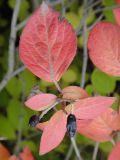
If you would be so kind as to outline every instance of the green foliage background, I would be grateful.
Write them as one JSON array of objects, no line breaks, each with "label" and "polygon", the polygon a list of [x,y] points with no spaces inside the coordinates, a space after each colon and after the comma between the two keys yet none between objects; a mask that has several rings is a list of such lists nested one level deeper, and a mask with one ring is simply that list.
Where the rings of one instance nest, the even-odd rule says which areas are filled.
[{"label": "green foliage background", "polygon": [[[32,88],[35,84],[39,84],[41,91],[46,92],[58,94],[55,87],[52,83],[49,83],[39,79],[26,69],[18,75],[14,77],[9,81],[5,87],[0,93],[0,137],[6,139],[1,142],[13,153],[15,152],[15,148],[18,143],[18,134],[21,130],[21,141],[19,144],[21,150],[25,145],[29,146],[32,151],[34,155],[36,160],[50,160],[52,159],[57,160],[64,159],[70,145],[70,141],[67,135],[61,145],[51,152],[44,156],[38,156],[39,149],[39,145],[40,137],[42,132],[35,129],[29,127],[28,123],[29,119],[35,112],[31,110],[24,106],[24,102],[30,92]],[[120,77],[117,78],[109,76],[95,68],[89,59],[86,76],[85,89],[91,97],[93,94],[106,95],[111,95],[115,96],[119,98],[118,92],[120,94],[119,83]],[[10,27],[12,14],[15,4],[15,0],[6,0],[8,1],[1,0],[0,3],[0,66],[0,79],[1,81],[7,71],[8,49],[10,31]],[[78,35],[78,46],[77,55],[73,62],[69,68],[60,81],[60,84],[62,88],[69,85],[76,85],[80,86],[82,66],[83,60],[83,34]],[[82,22],[83,12],[83,5],[82,1],[75,0],[70,4],[70,0],[65,0],[65,5],[68,6],[65,16],[72,25],[76,29],[80,28]],[[99,3],[93,8],[90,11],[87,21],[88,28],[95,22],[100,13],[104,14],[103,15],[103,19],[108,21],[115,22],[114,17],[112,10],[104,10],[99,13],[95,14],[95,10],[98,8],[114,5],[114,0],[104,0]],[[81,135],[77,135],[77,143],[81,150],[83,156],[85,160],[91,160],[92,155],[95,143],[91,140]],[[30,1],[26,0],[22,0],[22,4],[20,8],[20,11],[18,19],[18,23],[21,23],[23,21],[34,11],[35,5],[32,0]],[[97,160],[101,159],[104,160],[112,148],[110,141],[105,143],[101,143],[100,146],[98,155]],[[19,59],[18,51],[19,39],[22,30],[20,30],[17,35],[15,59],[16,63],[16,68],[22,65]],[[61,11],[61,4],[57,4],[53,6],[56,10]],[[71,160],[75,160],[75,155],[73,152]],[[48,114],[48,118],[53,112]],[[38,0],[38,4],[42,3]],[[112,107],[116,108],[116,104]],[[87,34],[89,35],[89,29]]]}]

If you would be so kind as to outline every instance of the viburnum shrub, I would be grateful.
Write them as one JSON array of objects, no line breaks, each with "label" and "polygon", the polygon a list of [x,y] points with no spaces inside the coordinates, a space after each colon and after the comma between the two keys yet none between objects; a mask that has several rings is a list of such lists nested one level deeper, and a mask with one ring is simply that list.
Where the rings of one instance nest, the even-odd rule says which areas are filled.
[{"label": "viburnum shrub", "polygon": [[[116,133],[120,128],[120,118],[119,113],[112,109],[111,106],[114,103],[115,99],[114,97],[97,96],[93,97],[89,97],[85,90],[77,86],[68,86],[62,89],[59,85],[58,82],[62,76],[68,68],[74,58],[76,54],[77,43],[76,42],[77,36],[70,23],[66,19],[61,17],[59,13],[55,11],[44,2],[41,5],[29,19],[22,33],[20,40],[19,51],[21,60],[28,69],[34,74],[41,79],[54,83],[59,92],[58,96],[51,93],[43,93],[41,92],[37,94],[32,96],[26,100],[25,105],[31,109],[37,111],[43,111],[40,117],[36,115],[30,118],[30,125],[42,130],[44,131],[41,138],[40,147],[40,155],[44,154],[50,151],[56,147],[60,144],[64,137],[67,131],[70,138],[71,138],[75,135],[76,131],[96,141],[100,141],[101,142],[111,140]],[[118,42],[120,42],[120,29],[118,25],[112,24],[108,22],[99,22],[93,29],[90,34],[88,42],[88,46],[90,57],[93,62],[98,68],[107,73],[112,75],[119,76],[120,74],[120,55]],[[59,104],[60,108],[61,109],[57,110],[49,120],[45,122],[41,122],[41,118],[51,109]]]}]

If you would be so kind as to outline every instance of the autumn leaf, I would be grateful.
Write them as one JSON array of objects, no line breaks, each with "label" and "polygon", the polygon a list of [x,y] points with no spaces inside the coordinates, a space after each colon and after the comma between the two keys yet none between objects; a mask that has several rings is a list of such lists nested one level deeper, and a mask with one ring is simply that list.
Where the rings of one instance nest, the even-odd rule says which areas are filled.
[{"label": "autumn leaf", "polygon": [[18,160],[20,159],[15,156],[16,155],[11,155],[13,156],[10,156],[9,160]]},{"label": "autumn leaf", "polygon": [[32,153],[28,147],[25,147],[22,153],[19,154],[21,155],[19,155],[21,159],[22,160],[34,160],[34,158],[32,154]]},{"label": "autumn leaf", "polygon": [[120,8],[116,8],[118,9],[113,9],[113,11],[116,21],[116,22],[120,27]]},{"label": "autumn leaf", "polygon": [[80,134],[84,134],[83,135],[96,141],[102,142],[110,140],[112,138],[114,131],[116,131],[120,129],[120,118],[117,112],[110,108],[107,111],[96,118],[89,122],[88,120],[82,120],[78,121],[77,126],[77,130]]},{"label": "autumn leaf", "polygon": [[108,160],[120,160],[120,142],[118,142],[113,149],[110,154],[108,158]]},{"label": "autumn leaf", "polygon": [[62,112],[61,110],[57,112],[53,115],[44,129],[41,139],[40,146],[40,155],[42,155],[52,150],[60,144],[63,139],[66,132],[66,127],[67,117],[63,111]]},{"label": "autumn leaf", "polygon": [[88,96],[87,92],[83,89],[77,86],[67,86],[69,87],[65,87],[62,91],[63,97],[61,98],[66,99],[77,100],[78,99],[87,98]]},{"label": "autumn leaf", "polygon": [[10,153],[6,147],[0,143],[0,160],[8,160],[9,156],[10,158]]},{"label": "autumn leaf", "polygon": [[104,72],[110,75],[116,76],[120,76],[120,44],[119,46],[120,38],[120,27],[117,25],[107,22],[100,22],[98,23],[97,23],[90,33],[89,39],[88,40],[88,44],[89,54],[90,58],[92,61],[96,66],[97,67]]},{"label": "autumn leaf", "polygon": [[52,94],[42,93],[40,94],[38,94],[28,99],[25,103],[26,106],[33,110],[37,111],[41,111],[47,108],[52,105],[56,102],[56,96]]},{"label": "autumn leaf", "polygon": [[120,4],[120,0],[115,0],[115,2],[119,5]]},{"label": "autumn leaf", "polygon": [[48,124],[50,122],[48,121],[44,122],[42,122],[37,124],[35,127],[38,129],[43,131]]},{"label": "autumn leaf", "polygon": [[107,97],[101,96],[98,96],[94,97],[90,97],[83,99],[81,99],[74,103],[74,114],[76,115],[77,119],[92,119],[98,116],[104,112],[114,103],[115,99],[114,97]]},{"label": "autumn leaf", "polygon": [[60,14],[57,12],[51,9],[44,1],[38,10],[31,16],[21,35],[19,48],[20,58],[21,60],[24,64],[31,72],[37,76],[42,79],[50,82],[53,81],[59,81],[59,80],[63,74],[67,69],[72,61],[76,53],[76,36],[75,32],[72,27],[68,22],[66,19],[61,19],[59,18]]}]

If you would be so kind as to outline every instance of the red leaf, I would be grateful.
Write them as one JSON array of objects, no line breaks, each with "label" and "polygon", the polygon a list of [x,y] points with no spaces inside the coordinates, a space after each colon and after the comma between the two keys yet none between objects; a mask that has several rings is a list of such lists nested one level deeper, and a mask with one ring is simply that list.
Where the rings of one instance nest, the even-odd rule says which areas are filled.
[{"label": "red leaf", "polygon": [[106,73],[115,76],[120,76],[120,44],[119,46],[120,40],[120,27],[111,23],[107,22],[99,22],[92,30],[89,37],[88,41],[88,45],[89,53],[90,58],[95,65],[101,70]]},{"label": "red leaf", "polygon": [[54,11],[43,2],[39,9],[31,16],[21,36],[20,41],[20,45],[19,49],[20,55],[20,59],[31,72],[40,78],[50,82],[53,81],[59,81],[59,80],[63,74],[67,69],[72,61],[76,53],[76,36],[71,25],[68,23],[66,19],[60,20],[59,18],[60,14],[58,12]]},{"label": "red leaf", "polygon": [[113,131],[118,131],[116,130],[120,129],[120,117],[119,117],[117,112],[110,108],[111,109],[109,109],[104,113],[90,122],[88,122],[84,120],[79,122],[78,120],[77,124],[77,128],[78,132],[86,136],[87,137],[92,139],[96,141],[107,141],[111,139],[113,134]]},{"label": "red leaf", "polygon": [[115,2],[119,5],[120,4],[120,0],[115,0]]},{"label": "red leaf", "polygon": [[120,142],[118,142],[113,149],[108,158],[108,160],[120,160]]},{"label": "red leaf", "polygon": [[56,96],[52,94],[40,94],[36,95],[32,97],[25,102],[25,105],[29,107],[31,109],[37,111],[41,111],[45,109],[54,104],[56,100]]},{"label": "red leaf", "polygon": [[21,160],[34,160],[34,158],[32,154],[32,153],[28,147],[25,147],[22,153],[20,153],[20,156]]},{"label": "red leaf", "polygon": [[37,129],[44,130],[47,125],[48,125],[49,121],[45,121],[47,122],[40,123],[39,122],[36,126]]},{"label": "red leaf", "polygon": [[0,143],[0,160],[7,160],[10,156],[10,154],[8,150],[5,146]]},{"label": "red leaf", "polygon": [[64,113],[63,111],[59,111],[55,113],[51,118],[48,124],[45,128],[42,135],[41,139],[40,148],[40,154],[42,155],[52,150],[60,144],[63,139],[66,132],[66,127],[67,117]]},{"label": "red leaf", "polygon": [[116,8],[118,9],[114,9],[113,12],[117,23],[120,27],[120,8]]},{"label": "red leaf", "polygon": [[87,92],[83,89],[77,86],[67,86],[69,87],[65,87],[62,91],[63,95],[63,99],[68,99],[75,100],[85,98],[89,97],[88,96]]},{"label": "red leaf", "polygon": [[74,113],[78,119],[92,119],[98,116],[104,112],[106,111],[106,109],[112,105],[115,100],[115,98],[113,97],[106,97],[98,96],[96,97],[91,97],[79,100],[78,101],[74,103]]},{"label": "red leaf", "polygon": [[19,160],[19,158],[18,158],[14,155],[10,156],[11,157],[7,160]]}]

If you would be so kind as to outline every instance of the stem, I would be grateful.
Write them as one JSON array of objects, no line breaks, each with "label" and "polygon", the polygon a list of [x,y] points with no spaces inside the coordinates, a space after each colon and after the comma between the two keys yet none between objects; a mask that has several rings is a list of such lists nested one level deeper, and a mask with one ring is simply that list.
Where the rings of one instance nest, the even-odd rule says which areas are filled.
[{"label": "stem", "polygon": [[[83,61],[82,72],[81,85],[80,84],[81,88],[84,88],[85,82],[85,78],[87,66],[88,57],[87,52],[87,26],[86,22],[87,14],[88,13],[84,12],[84,16],[83,27],[83,33],[84,41],[83,56]],[[87,0],[84,0],[84,9],[87,5]]]},{"label": "stem", "polygon": [[111,139],[111,143],[112,143],[114,147],[116,143],[115,143],[114,139]]},{"label": "stem", "polygon": [[99,144],[101,143],[97,142],[96,143],[94,149],[92,160],[96,160],[99,147]]},{"label": "stem", "polygon": [[55,85],[57,89],[61,94],[62,92],[62,91],[57,81],[54,80],[53,82]]},{"label": "stem", "polygon": [[58,102],[56,102],[44,111],[42,113],[39,118],[39,122],[43,117],[44,115],[48,113],[48,111],[49,111],[58,104],[60,103]]},{"label": "stem", "polygon": [[82,157],[81,156],[78,148],[75,140],[73,136],[71,139],[72,145],[75,151],[76,155],[78,159],[78,160],[82,160]]}]

